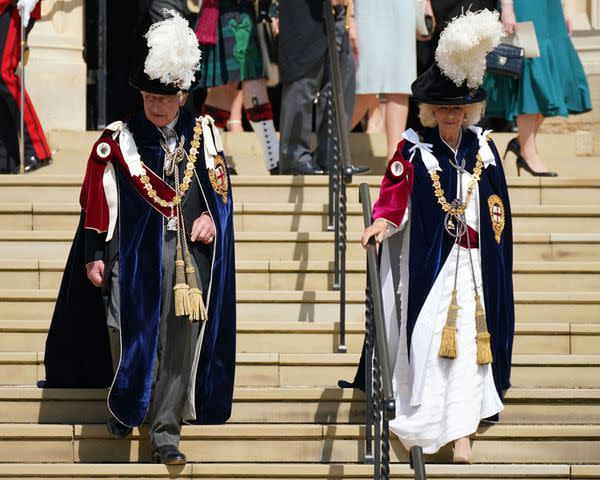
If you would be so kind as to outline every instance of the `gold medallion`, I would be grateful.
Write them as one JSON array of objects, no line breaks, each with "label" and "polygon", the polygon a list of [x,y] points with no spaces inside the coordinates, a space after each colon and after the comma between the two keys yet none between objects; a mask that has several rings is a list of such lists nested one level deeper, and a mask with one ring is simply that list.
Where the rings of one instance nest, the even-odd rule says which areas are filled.
[{"label": "gold medallion", "polygon": [[501,239],[501,235],[504,229],[505,223],[505,211],[503,203],[499,196],[493,195],[488,198],[488,205],[493,229],[495,234],[495,238],[498,244],[500,243]]},{"label": "gold medallion", "polygon": [[217,155],[214,158],[214,168],[208,170],[210,180],[214,190],[220,195],[224,204],[227,204],[229,182],[227,174],[227,167],[224,160],[221,156]]}]

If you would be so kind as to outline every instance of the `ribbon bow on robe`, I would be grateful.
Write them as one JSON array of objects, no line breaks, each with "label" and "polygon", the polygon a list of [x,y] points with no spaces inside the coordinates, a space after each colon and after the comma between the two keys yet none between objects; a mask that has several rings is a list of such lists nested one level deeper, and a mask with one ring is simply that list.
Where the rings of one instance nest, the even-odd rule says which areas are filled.
[{"label": "ribbon bow on robe", "polygon": [[402,135],[403,138],[414,144],[409,150],[411,154],[409,161],[412,162],[417,149],[420,151],[422,160],[429,173],[430,172],[435,170],[442,171],[438,161],[432,153],[432,144],[428,143],[422,143],[417,132],[412,129],[407,129]]},{"label": "ribbon bow on robe", "polygon": [[214,169],[214,157],[223,151],[223,144],[218,129],[214,124],[214,120],[210,115],[206,115],[199,118],[202,126],[202,130],[204,141],[204,147],[205,161],[207,169]]},{"label": "ribbon bow on robe", "polygon": [[490,165],[496,166],[496,163],[494,155],[489,145],[488,140],[488,135],[492,133],[492,130],[484,130],[480,127],[476,126],[471,126],[467,128],[477,135],[479,143],[479,155],[481,156],[484,167],[486,168]]}]

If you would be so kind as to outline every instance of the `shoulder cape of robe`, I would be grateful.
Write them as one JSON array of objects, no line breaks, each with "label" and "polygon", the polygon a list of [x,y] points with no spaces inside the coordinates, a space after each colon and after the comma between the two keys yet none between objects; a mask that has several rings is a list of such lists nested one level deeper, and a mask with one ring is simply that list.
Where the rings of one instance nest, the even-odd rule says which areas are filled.
[{"label": "shoulder cape of robe", "polygon": [[[406,322],[408,349],[410,353],[412,332],[420,312],[431,289],[454,244],[454,239],[447,234],[444,227],[445,215],[435,197],[431,179],[419,149],[411,151],[414,145],[404,139],[399,145],[396,153],[389,163],[381,185],[380,194],[373,208],[373,219],[384,218],[400,227],[408,208],[408,228],[384,241],[384,248],[390,248],[391,263],[402,254],[403,259],[408,255],[408,286],[403,286],[409,297],[397,310]],[[513,250],[511,212],[505,176],[497,150],[490,140],[490,145],[495,161],[484,169],[478,184],[480,209],[479,245],[481,258],[482,281],[488,330],[490,334],[493,357],[492,369],[496,388],[500,397],[509,388],[514,327],[514,305],[512,275]],[[457,197],[457,171],[449,164],[454,155],[451,150],[441,139],[436,129],[424,129],[422,143],[432,144],[432,152],[442,169],[438,172],[445,197],[450,201]],[[464,130],[459,148],[458,162],[465,158],[467,172],[473,172],[479,147],[477,136],[469,130]],[[505,218],[500,243],[496,241],[487,200],[493,195],[499,196],[504,206]],[[363,357],[352,386],[364,389],[364,348]],[[398,291],[399,284],[394,283],[394,292]],[[398,342],[387,333],[390,342]],[[392,270],[398,269],[399,265],[392,265]],[[396,358],[391,358],[392,366]],[[399,251],[400,242],[403,250]]]},{"label": "shoulder cape of robe", "polygon": [[[121,152],[112,132],[106,130],[95,146],[90,156],[81,194],[82,215],[67,262],[46,344],[45,356],[46,378],[45,387],[80,388],[110,388],[108,402],[110,410],[125,425],[136,426],[142,423],[149,407],[157,348],[160,313],[163,224],[163,216],[133,188],[129,171],[123,165]],[[236,316],[234,256],[233,205],[230,185],[226,205],[212,186],[204,161],[203,138],[196,162],[196,177],[183,202],[182,210],[185,218],[188,195],[202,195],[216,227],[209,284],[203,286],[208,315],[195,380],[195,423],[223,423],[230,417],[234,381]],[[122,353],[118,371],[113,375],[102,291],[91,284],[86,275],[83,238],[86,226],[102,232],[110,222],[111,198],[104,178],[113,165],[118,191],[118,218],[115,235],[119,242],[119,270]],[[160,176],[162,170],[163,154],[158,142],[160,135],[155,127],[139,114],[128,124],[143,162]],[[187,152],[193,135],[194,119],[182,108],[175,130],[179,136],[185,135]],[[96,147],[103,142],[111,147],[112,154],[107,158],[99,158]],[[186,219],[189,240],[190,220]]]}]

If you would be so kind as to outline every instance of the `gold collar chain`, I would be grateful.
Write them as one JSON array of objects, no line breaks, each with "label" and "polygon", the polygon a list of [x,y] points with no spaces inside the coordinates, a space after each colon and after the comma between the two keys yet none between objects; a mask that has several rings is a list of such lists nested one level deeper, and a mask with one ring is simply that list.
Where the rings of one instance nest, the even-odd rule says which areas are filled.
[{"label": "gold collar chain", "polygon": [[480,154],[477,154],[476,166],[474,167],[472,176],[467,189],[467,194],[464,202],[457,206],[452,206],[447,200],[444,195],[444,191],[441,187],[439,175],[436,170],[432,170],[430,173],[434,190],[434,194],[443,211],[450,214],[452,216],[463,215],[472,197],[475,187],[481,176],[483,165],[483,161]]},{"label": "gold collar chain", "polygon": [[192,140],[184,175],[181,186],[177,189],[176,194],[172,201],[168,201],[158,196],[156,191],[150,182],[150,178],[147,174],[146,168],[142,160],[142,175],[140,179],[147,192],[147,196],[164,208],[168,207],[172,209],[176,206],[180,204],[190,186],[194,172],[194,169],[197,158],[198,150],[200,147],[200,138],[202,134],[201,123],[197,121],[194,128],[194,135]]}]

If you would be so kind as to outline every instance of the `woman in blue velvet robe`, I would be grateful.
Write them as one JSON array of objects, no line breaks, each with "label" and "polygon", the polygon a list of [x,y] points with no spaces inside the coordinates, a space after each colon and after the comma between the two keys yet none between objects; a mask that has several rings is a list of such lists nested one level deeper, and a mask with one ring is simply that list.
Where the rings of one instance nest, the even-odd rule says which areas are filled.
[{"label": "woman in blue velvet robe", "polygon": [[[505,176],[498,153],[488,133],[473,125],[479,121],[486,96],[481,88],[452,80],[436,64],[412,84],[413,94],[421,104],[420,120],[425,127],[421,132],[407,131],[388,165],[373,212],[374,223],[364,231],[362,241],[365,246],[372,236],[381,244],[380,270],[397,417],[390,422],[390,429],[396,433],[406,448],[420,446],[426,454],[435,453],[446,444],[454,442],[454,462],[468,463],[472,461],[469,436],[475,432],[481,420],[496,417],[503,408],[503,394],[509,387],[514,324],[514,307],[512,277],[512,236],[511,213]],[[492,28],[498,17],[486,12]],[[463,26],[457,35],[470,31]],[[481,20],[469,12],[475,22]]]}]

